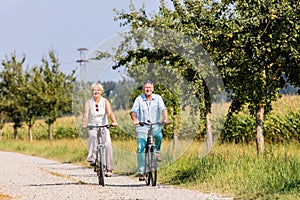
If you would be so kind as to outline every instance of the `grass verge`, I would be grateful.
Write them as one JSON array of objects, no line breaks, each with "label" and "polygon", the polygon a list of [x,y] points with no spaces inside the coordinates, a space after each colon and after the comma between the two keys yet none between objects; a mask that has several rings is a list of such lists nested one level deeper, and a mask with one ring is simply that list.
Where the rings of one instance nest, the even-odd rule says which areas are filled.
[{"label": "grass verge", "polygon": [[226,145],[219,145],[215,147],[213,153],[205,157],[200,158],[194,145],[187,154],[170,166],[161,171],[160,176],[162,182],[176,185],[187,188],[208,192],[220,193],[229,196],[233,196],[237,199],[300,199],[300,162],[299,158],[300,152],[299,144],[280,144],[269,146],[265,156],[257,156],[254,145],[238,145],[228,144]]}]

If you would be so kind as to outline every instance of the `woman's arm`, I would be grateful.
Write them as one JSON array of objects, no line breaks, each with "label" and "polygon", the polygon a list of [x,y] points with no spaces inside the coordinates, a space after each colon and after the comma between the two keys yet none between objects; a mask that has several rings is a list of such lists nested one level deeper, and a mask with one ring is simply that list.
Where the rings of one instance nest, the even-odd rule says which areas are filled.
[{"label": "woman's arm", "polygon": [[89,111],[90,102],[88,99],[85,103],[83,116],[82,121],[82,128],[87,128],[87,124]]},{"label": "woman's arm", "polygon": [[107,115],[109,116],[112,122],[113,127],[114,126],[118,126],[118,124],[115,117],[114,113],[112,111],[110,103],[106,98],[105,102],[105,106]]}]

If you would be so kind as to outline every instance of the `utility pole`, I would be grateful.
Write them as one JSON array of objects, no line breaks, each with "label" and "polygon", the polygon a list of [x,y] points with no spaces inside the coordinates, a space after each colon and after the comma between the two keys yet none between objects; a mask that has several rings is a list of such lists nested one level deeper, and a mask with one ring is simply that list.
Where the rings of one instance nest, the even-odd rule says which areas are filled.
[{"label": "utility pole", "polygon": [[86,63],[89,61],[85,59],[85,51],[86,51],[89,49],[82,47],[77,49],[80,53],[80,59],[76,61],[76,62],[80,64],[80,85],[82,86],[84,81],[86,77]]}]

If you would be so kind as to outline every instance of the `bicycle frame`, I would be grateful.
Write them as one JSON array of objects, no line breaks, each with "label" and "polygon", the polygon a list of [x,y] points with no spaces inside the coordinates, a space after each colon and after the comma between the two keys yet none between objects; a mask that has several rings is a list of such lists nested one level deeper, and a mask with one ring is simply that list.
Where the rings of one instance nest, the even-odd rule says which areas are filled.
[{"label": "bicycle frame", "polygon": [[97,172],[98,179],[99,185],[105,186],[104,185],[104,167],[105,169],[104,162],[104,153],[105,147],[102,136],[102,129],[106,127],[106,128],[110,128],[111,125],[98,126],[98,125],[96,126],[88,126],[88,128],[96,128],[97,130],[97,147],[96,160],[96,164],[94,168],[94,171]]}]

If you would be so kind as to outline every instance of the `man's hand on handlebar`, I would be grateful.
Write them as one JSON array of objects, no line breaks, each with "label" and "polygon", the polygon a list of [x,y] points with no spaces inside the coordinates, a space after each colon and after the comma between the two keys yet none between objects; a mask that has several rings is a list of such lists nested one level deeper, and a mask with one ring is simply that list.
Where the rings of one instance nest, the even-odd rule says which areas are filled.
[{"label": "man's hand on handlebar", "polygon": [[165,121],[152,123],[149,121],[147,122],[139,122],[138,126],[139,125],[141,126],[148,125],[162,125],[166,124]]},{"label": "man's hand on handlebar", "polygon": [[134,120],[133,123],[135,125],[140,125],[140,122],[138,120]]}]

